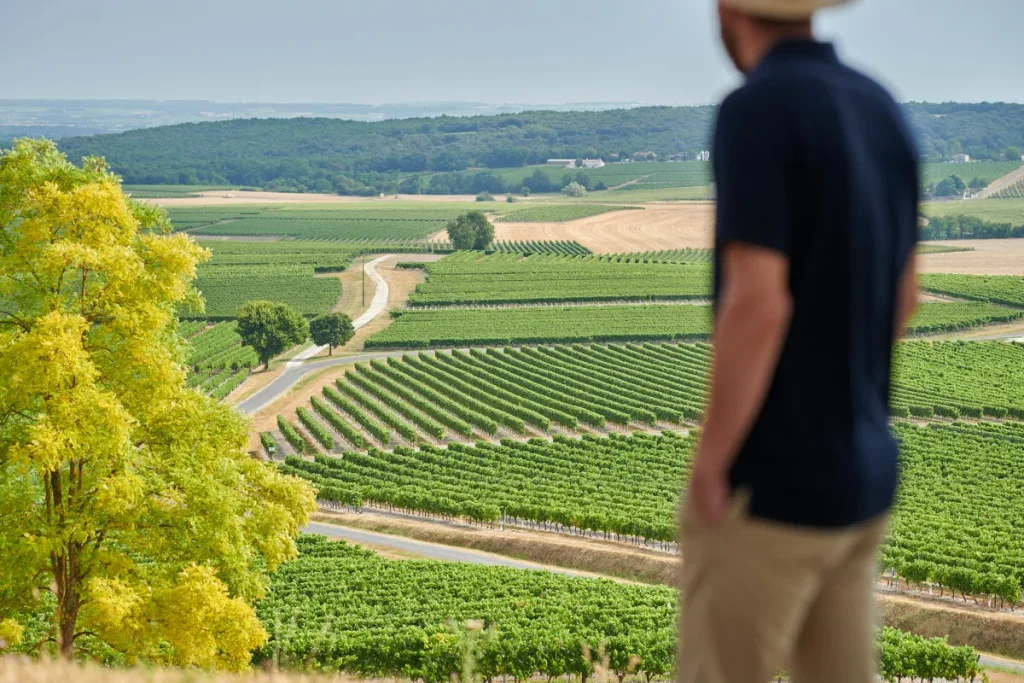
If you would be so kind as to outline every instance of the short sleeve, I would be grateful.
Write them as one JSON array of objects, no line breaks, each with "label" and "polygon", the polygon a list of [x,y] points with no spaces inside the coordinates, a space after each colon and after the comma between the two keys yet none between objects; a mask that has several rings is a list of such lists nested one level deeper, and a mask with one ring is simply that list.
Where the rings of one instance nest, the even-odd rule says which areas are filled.
[{"label": "short sleeve", "polygon": [[787,128],[778,99],[767,94],[741,89],[730,96],[720,107],[713,146],[713,157],[716,197],[716,245],[738,242],[764,247],[790,255],[791,218],[788,198],[791,179],[788,170],[792,151],[787,140]]}]

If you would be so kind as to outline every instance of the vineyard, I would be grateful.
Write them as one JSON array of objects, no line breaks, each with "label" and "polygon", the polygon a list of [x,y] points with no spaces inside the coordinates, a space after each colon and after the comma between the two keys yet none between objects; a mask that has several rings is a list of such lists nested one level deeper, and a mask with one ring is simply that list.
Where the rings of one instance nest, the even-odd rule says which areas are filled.
[{"label": "vineyard", "polygon": [[588,255],[591,251],[578,242],[565,240],[541,241],[529,240],[531,241],[497,241],[491,245],[490,250],[502,253],[515,253],[527,255],[532,254],[561,255],[565,256]]},{"label": "vineyard", "polygon": [[291,265],[263,265],[259,266],[232,266],[201,268],[195,281],[195,286],[203,296],[206,303],[206,310],[202,313],[183,311],[183,317],[199,317],[210,320],[232,320],[241,306],[253,299],[266,299],[286,304],[305,315],[316,315],[329,311],[337,302],[341,293],[341,281],[335,277],[315,277],[313,266]]},{"label": "vineyard", "polygon": [[[706,403],[706,384],[711,362],[711,347],[706,344],[579,344],[571,346],[531,347],[411,354],[354,366],[311,407],[330,438],[320,438],[313,431],[310,452],[388,447],[505,436],[532,436],[567,430],[654,428],[658,425],[698,424]],[[1024,347],[1015,344],[948,342],[907,342],[898,346],[891,410],[896,417],[1005,418],[1024,419]]]},{"label": "vineyard", "polygon": [[564,205],[550,204],[523,209],[501,217],[498,221],[519,223],[532,222],[565,222],[583,219],[610,212],[626,210],[644,210],[640,207],[605,205],[588,205],[578,204]]},{"label": "vineyard", "polygon": [[[283,565],[274,576],[267,597],[257,605],[257,614],[273,636],[256,658],[306,662],[368,678],[402,677],[432,683],[444,683],[462,673],[467,654],[474,657],[477,675],[486,681],[508,676],[521,681],[537,677],[592,676],[603,652],[610,674],[623,681],[630,673],[647,681],[671,679],[676,659],[677,595],[672,589],[569,577],[549,572],[432,561],[391,561],[357,547],[316,536],[299,538],[300,558]],[[905,677],[965,679],[978,675],[977,654],[971,647],[952,647],[938,638],[928,641],[891,629],[883,629],[877,637],[884,677],[891,682]]]},{"label": "vineyard", "polygon": [[947,342],[905,342],[897,347],[894,363],[893,413],[898,415],[924,417],[934,416],[979,418],[983,415],[1000,418],[1009,416],[1024,420],[1024,346],[1017,344],[951,341]]},{"label": "vineyard", "polygon": [[[323,491],[320,496],[354,505],[366,502],[388,507],[490,523],[502,518],[504,523],[658,545],[677,539],[676,505],[689,472],[696,436],[665,431],[658,435],[564,437],[466,445],[397,447],[390,454],[373,448],[368,453],[346,452],[342,458],[318,454],[312,461],[289,456],[282,466],[285,472],[308,478]],[[892,427],[902,446],[901,484],[884,553],[885,566],[913,584],[930,581],[949,590],[1015,606],[1021,598],[1024,539],[1018,531],[1024,523],[1024,507],[1019,504],[1024,475],[1018,463],[1024,430],[1019,424],[961,423],[924,426],[899,421]]]},{"label": "vineyard", "polygon": [[179,332],[188,342],[190,351],[187,361],[189,371],[187,385],[221,400],[243,383],[248,376],[250,369],[258,364],[258,358],[251,348],[241,346],[241,340],[236,331],[236,325],[232,322],[219,323],[207,328],[204,322],[193,321],[182,323]]},{"label": "vineyard", "polygon": [[711,333],[711,315],[709,306],[689,305],[610,305],[599,306],[524,308],[413,310],[391,314],[396,317],[392,324],[366,341],[364,348],[423,348],[477,345],[531,344],[577,342],[706,339]]},{"label": "vineyard", "polygon": [[1021,161],[1013,161],[999,162],[986,161],[982,162],[960,163],[926,163],[922,165],[922,183],[926,185],[935,184],[952,175],[958,175],[966,184],[975,178],[979,178],[987,184],[1012,172],[1021,166]]},{"label": "vineyard", "polygon": [[964,247],[948,245],[932,244],[922,243],[918,245],[917,253],[921,255],[937,254],[961,252],[974,251],[974,247]]},{"label": "vineyard", "polygon": [[1024,308],[1024,278],[1016,276],[995,276],[936,274],[923,274],[921,278],[921,287],[926,291],[970,300],[983,301],[1017,307]]},{"label": "vineyard", "polygon": [[950,302],[951,303],[926,303],[920,304],[908,326],[910,332],[916,334],[932,334],[942,332],[948,332],[992,324],[1005,323],[1024,318],[1024,310],[1017,310],[987,303]]},{"label": "vineyard", "polygon": [[707,266],[698,264],[627,262],[595,256],[567,257],[537,255],[524,258],[516,254],[497,254],[485,256],[472,252],[461,252],[428,265],[426,282],[419,285],[409,299],[412,306],[437,305],[600,301],[698,299],[710,297],[711,271]]},{"label": "vineyard", "polygon": [[1021,180],[1000,190],[991,196],[996,199],[1019,199],[1024,198],[1024,180]]},{"label": "vineyard", "polygon": [[626,263],[700,263],[709,264],[713,262],[713,249],[685,248],[683,249],[652,251],[644,252],[615,254],[603,257],[611,261]]}]

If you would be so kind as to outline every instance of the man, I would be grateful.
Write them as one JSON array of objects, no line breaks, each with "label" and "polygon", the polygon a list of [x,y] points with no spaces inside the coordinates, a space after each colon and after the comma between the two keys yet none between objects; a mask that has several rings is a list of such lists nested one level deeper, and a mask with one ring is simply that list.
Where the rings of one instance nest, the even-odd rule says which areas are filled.
[{"label": "man", "polygon": [[898,106],[878,84],[840,63],[832,46],[813,40],[813,11],[845,0],[719,0],[723,43],[747,82],[727,98],[720,109],[713,154],[717,192],[715,353],[710,402],[682,516],[683,592],[680,670],[683,683],[764,683],[784,667],[796,682],[868,683],[875,676],[872,585],[877,574],[876,555],[897,483],[897,446],[888,429],[888,401],[892,347],[917,302],[914,263],[919,186],[917,156]]}]

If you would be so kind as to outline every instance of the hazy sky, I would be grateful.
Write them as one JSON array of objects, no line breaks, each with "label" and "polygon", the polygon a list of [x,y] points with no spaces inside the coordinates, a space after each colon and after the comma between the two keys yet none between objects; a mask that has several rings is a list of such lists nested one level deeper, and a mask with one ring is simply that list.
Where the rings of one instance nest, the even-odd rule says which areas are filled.
[{"label": "hazy sky", "polygon": [[[712,0],[245,0],[2,0],[0,10],[0,98],[199,99],[226,101],[375,103],[450,100],[535,103],[633,101],[655,104],[695,104],[715,101],[736,82],[717,41]],[[845,56],[891,85],[901,100],[1024,101],[1024,42],[1018,37],[1024,14],[1022,0],[859,0],[847,8],[827,12],[820,21],[821,34],[836,37]]]}]

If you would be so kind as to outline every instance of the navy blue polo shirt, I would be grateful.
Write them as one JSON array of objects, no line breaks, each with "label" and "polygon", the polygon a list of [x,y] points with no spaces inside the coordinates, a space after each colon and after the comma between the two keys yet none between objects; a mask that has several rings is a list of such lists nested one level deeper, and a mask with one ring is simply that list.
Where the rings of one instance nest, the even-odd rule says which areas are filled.
[{"label": "navy blue polo shirt", "polygon": [[766,401],[730,472],[731,484],[751,491],[750,513],[755,517],[802,526],[832,528],[856,525],[882,514],[892,506],[897,482],[897,446],[887,424],[898,283],[916,243],[919,188],[917,152],[899,106],[880,85],[840,62],[831,44],[790,40],[776,46],[719,109],[713,153],[717,199],[715,291],[717,301],[723,282],[720,255],[730,241],[760,246],[786,254],[790,263],[789,286],[794,306],[792,321]]}]

